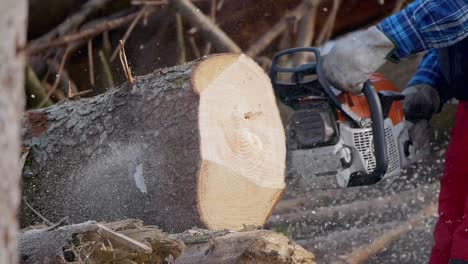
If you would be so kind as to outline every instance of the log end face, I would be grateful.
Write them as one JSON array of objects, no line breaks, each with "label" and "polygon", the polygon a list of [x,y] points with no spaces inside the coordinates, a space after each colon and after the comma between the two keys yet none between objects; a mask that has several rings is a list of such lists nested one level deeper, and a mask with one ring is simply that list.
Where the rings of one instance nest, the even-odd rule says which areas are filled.
[{"label": "log end face", "polygon": [[236,230],[242,229],[246,225],[262,226],[285,187],[284,177],[286,152],[284,131],[270,80],[259,65],[247,56],[236,54],[224,54],[207,59],[198,65],[193,77],[193,88],[200,94],[199,121],[202,164],[199,176],[198,197],[199,210],[202,219],[208,228],[216,229],[225,228]]}]

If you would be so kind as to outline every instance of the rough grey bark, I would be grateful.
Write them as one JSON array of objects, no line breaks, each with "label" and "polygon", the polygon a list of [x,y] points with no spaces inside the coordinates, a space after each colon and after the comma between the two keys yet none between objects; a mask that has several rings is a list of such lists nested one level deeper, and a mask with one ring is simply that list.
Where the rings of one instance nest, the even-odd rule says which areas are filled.
[{"label": "rough grey bark", "polygon": [[[196,62],[160,70],[146,76],[138,77],[134,86],[126,83],[99,96],[78,101],[68,101],[43,109],[27,112],[24,118],[24,145],[31,149],[23,171],[24,187],[26,199],[32,206],[53,222],[68,216],[73,224],[90,220],[101,221],[113,221],[129,217],[141,219],[147,224],[157,225],[167,231],[180,231],[196,226],[202,227],[197,207],[197,178],[201,160],[199,146],[198,113],[199,97],[192,88],[191,75]],[[39,219],[27,208],[23,208],[21,214],[21,224],[25,226],[36,223]]]},{"label": "rough grey bark", "polygon": [[24,106],[24,94],[23,90],[24,76],[24,57],[17,52],[19,46],[24,45],[26,37],[27,0],[6,0],[1,2],[0,15],[0,35],[2,39],[0,42],[0,74],[0,263],[17,263],[17,212],[19,203],[20,191],[19,187],[20,171],[20,121]]}]

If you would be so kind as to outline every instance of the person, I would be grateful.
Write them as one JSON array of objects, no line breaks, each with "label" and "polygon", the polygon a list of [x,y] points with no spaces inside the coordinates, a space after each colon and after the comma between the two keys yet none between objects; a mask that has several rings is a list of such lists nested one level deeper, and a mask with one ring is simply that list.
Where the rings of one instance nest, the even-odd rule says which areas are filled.
[{"label": "person", "polygon": [[333,47],[325,57],[323,66],[326,77],[335,88],[355,94],[361,94],[363,84],[373,72],[388,61],[399,62],[410,55],[425,52],[416,73],[402,92],[406,95],[403,102],[405,114],[410,127],[409,132],[416,151],[421,154],[428,153],[431,130],[429,122],[434,115],[439,112],[447,101],[453,98],[458,99],[457,111],[446,158],[439,196],[438,220],[434,229],[434,242],[429,260],[429,264],[468,264],[468,131],[468,79],[468,0],[415,0],[402,10],[386,18],[376,25],[368,29],[351,34],[337,41]]}]

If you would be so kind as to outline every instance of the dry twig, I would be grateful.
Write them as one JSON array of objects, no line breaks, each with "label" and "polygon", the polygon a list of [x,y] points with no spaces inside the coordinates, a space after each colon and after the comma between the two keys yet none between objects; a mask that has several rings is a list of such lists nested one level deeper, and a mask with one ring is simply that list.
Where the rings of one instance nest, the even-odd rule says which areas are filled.
[{"label": "dry twig", "polygon": [[131,84],[133,84],[134,83],[134,79],[132,75],[130,67],[129,67],[125,52],[124,42],[121,40],[120,39],[120,44],[119,57],[121,62],[122,68],[126,77],[127,81]]},{"label": "dry twig", "polygon": [[120,233],[116,232],[105,226],[101,224],[97,224],[97,227],[98,225],[101,236],[115,242],[115,243],[125,247],[126,248],[142,253],[151,254],[152,252],[152,248],[146,245],[131,238]]},{"label": "dry twig", "polygon": [[167,5],[168,3],[168,2],[163,0],[161,1],[150,1],[138,0],[134,0],[130,3],[133,5],[149,5],[160,6]]},{"label": "dry twig", "polygon": [[79,11],[66,18],[62,23],[55,28],[50,31],[46,34],[40,37],[29,42],[27,45],[33,47],[42,45],[55,38],[71,32],[75,30],[92,14],[97,10],[103,7],[112,0],[89,0],[81,7]]},{"label": "dry twig", "polygon": [[107,87],[114,87],[115,85],[114,86],[113,76],[107,59],[103,51],[101,49],[99,52],[99,57],[104,75]]},{"label": "dry twig", "polygon": [[215,23],[216,25],[216,20],[217,4],[217,0],[211,0],[210,13],[210,17],[214,24]]},{"label": "dry twig", "polygon": [[56,78],[52,87],[48,92],[46,96],[43,100],[39,105],[38,107],[40,108],[49,100],[50,96],[54,93],[58,86],[60,82],[65,65],[66,61],[67,61],[70,49],[71,48],[67,47],[61,61],[59,70],[56,76]]},{"label": "dry twig", "polygon": [[[318,7],[319,3],[320,5],[320,0],[304,0],[304,4],[307,8],[305,14],[300,21],[298,33],[298,38],[296,43],[296,47],[306,47],[310,46],[314,37],[316,16]],[[299,53],[293,59],[293,65],[299,65],[304,64],[307,58],[307,53]]]},{"label": "dry twig", "polygon": [[[146,12],[147,10],[147,6],[145,5],[138,13],[128,28],[123,37],[121,40],[125,43],[135,27]],[[116,47],[110,59],[110,62],[113,62],[115,59],[119,50],[119,47]]]},{"label": "dry twig", "polygon": [[203,13],[199,12],[199,9],[193,5],[194,4],[187,0],[171,0],[171,2],[179,13],[190,23],[194,26],[198,28],[203,36],[215,46],[218,51],[230,52],[234,52],[238,53],[242,52],[241,48],[228,37],[225,32],[224,32],[207,17]]},{"label": "dry twig", "polygon": [[[46,97],[46,93],[47,91],[44,84],[41,82],[34,71],[31,66],[27,65],[26,68],[25,81],[25,85],[26,91],[28,98],[27,97],[28,104],[29,106],[34,108],[35,107]],[[49,106],[53,104],[52,100],[47,100],[44,105],[45,106]]]},{"label": "dry twig", "polygon": [[339,8],[342,2],[341,0],[334,0],[332,10],[325,23],[315,42],[317,45],[321,45],[328,40],[331,36],[333,32],[334,27]]},{"label": "dry twig", "polygon": [[286,30],[291,18],[297,20],[301,18],[304,14],[306,9],[302,3],[292,11],[284,17],[277,23],[267,32],[263,35],[252,45],[250,47],[246,53],[251,57],[255,57],[263,51],[267,47],[271,44],[271,42],[279,36]]},{"label": "dry twig", "polygon": [[[95,86],[94,66],[93,57],[93,50],[92,39],[89,39],[88,42],[88,49],[87,47],[88,52],[88,56],[89,72],[90,82],[92,86]],[[69,86],[71,89],[71,85],[69,82]]]},{"label": "dry twig", "polygon": [[182,64],[186,62],[186,54],[184,37],[183,30],[183,23],[181,15],[180,15],[177,11],[175,15],[176,21],[177,41],[178,46],[179,58],[179,64]]},{"label": "dry twig", "polygon": [[195,28],[193,28],[188,31],[188,39],[193,52],[196,58],[202,57],[199,49],[195,40],[195,35],[197,31],[197,29]]},{"label": "dry twig", "polygon": [[341,257],[344,260],[349,264],[358,264],[363,263],[371,257],[376,254],[380,252],[391,243],[400,237],[407,232],[411,231],[412,227],[417,224],[434,215],[437,211],[437,206],[434,202],[423,209],[416,215],[412,217],[405,222],[398,226],[396,228],[384,233],[384,234],[376,239],[371,243],[369,245],[365,245],[357,249],[346,255]]},{"label": "dry twig", "polygon": [[54,225],[54,223],[50,221],[39,212],[36,210],[27,202],[26,197],[23,197],[23,201],[26,206],[35,214],[44,221],[47,225],[52,226]]},{"label": "dry twig", "polygon": [[111,46],[109,34],[109,31],[105,31],[101,34],[103,34],[103,47],[104,51],[108,54],[110,54],[111,50]]},{"label": "dry twig", "polygon": [[26,46],[23,50],[27,55],[33,55],[44,51],[51,48],[68,45],[70,43],[78,41],[85,39],[89,39],[94,37],[106,31],[120,27],[134,20],[134,19],[138,14],[138,12],[135,12],[128,15],[110,20],[107,20],[103,22],[96,24],[91,28],[87,28],[79,31],[79,32],[63,36],[59,38],[51,40],[47,42],[32,42]]}]

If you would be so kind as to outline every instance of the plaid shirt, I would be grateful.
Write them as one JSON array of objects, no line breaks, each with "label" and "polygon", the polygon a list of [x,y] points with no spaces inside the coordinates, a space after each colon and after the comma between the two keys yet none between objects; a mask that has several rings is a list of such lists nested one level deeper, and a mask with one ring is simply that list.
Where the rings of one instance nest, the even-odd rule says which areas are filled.
[{"label": "plaid shirt", "polygon": [[441,48],[449,46],[463,39],[468,36],[468,4],[466,0],[415,0],[400,12],[389,17],[379,23],[378,28],[386,34],[394,43],[396,47],[393,54],[398,58],[403,58],[433,48]]},{"label": "plaid shirt", "polygon": [[444,102],[448,99],[444,92],[446,86],[438,60],[438,48],[444,48],[460,41],[468,36],[468,4],[467,0],[415,0],[400,12],[393,15],[387,18],[378,24],[378,27],[396,46],[391,55],[394,59],[398,60],[423,51],[428,51],[423,58],[415,75],[408,84],[408,86],[422,83],[430,85],[439,91]]}]

